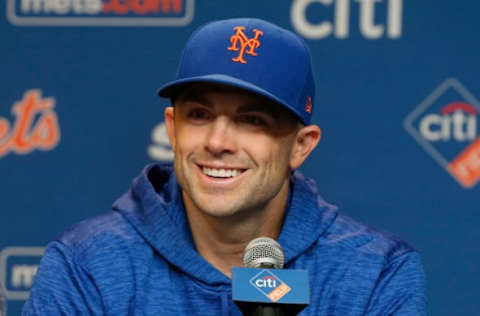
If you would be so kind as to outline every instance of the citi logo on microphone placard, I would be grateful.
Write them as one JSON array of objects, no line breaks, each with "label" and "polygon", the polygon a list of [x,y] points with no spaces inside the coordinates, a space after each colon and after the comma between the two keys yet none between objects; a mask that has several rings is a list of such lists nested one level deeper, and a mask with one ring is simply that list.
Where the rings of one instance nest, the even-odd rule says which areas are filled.
[{"label": "citi logo on microphone placard", "polygon": [[292,289],[269,270],[264,269],[260,272],[250,279],[250,284],[271,300],[272,302],[276,302],[288,293]]},{"label": "citi logo on microphone placard", "polygon": [[7,0],[7,18],[13,25],[38,26],[183,26],[188,24],[193,20],[194,0]]},{"label": "citi logo on microphone placard", "polygon": [[472,188],[480,179],[480,134],[479,130],[480,108],[480,102],[457,80],[452,78],[445,81],[436,89],[411,113],[407,117],[404,122],[405,129],[412,135],[428,154],[465,188]]}]

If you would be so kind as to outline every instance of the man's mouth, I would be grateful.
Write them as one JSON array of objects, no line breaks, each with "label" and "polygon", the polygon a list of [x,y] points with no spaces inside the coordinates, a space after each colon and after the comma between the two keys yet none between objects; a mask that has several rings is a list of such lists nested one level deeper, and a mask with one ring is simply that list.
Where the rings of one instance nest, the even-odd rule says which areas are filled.
[{"label": "man's mouth", "polygon": [[231,178],[235,177],[239,175],[244,171],[246,170],[242,169],[224,169],[222,168],[220,169],[203,167],[202,168],[203,173],[210,177],[217,178]]}]

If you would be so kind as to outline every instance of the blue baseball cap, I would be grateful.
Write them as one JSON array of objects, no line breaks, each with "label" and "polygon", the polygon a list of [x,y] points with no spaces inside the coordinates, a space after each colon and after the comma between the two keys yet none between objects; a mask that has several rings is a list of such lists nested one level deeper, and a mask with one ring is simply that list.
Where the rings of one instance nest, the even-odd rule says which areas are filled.
[{"label": "blue baseball cap", "polygon": [[283,106],[292,112],[306,125],[310,124],[314,101],[315,85],[312,73],[311,58],[309,50],[304,40],[292,32],[260,19],[248,18],[238,18],[211,22],[200,27],[191,36],[187,42],[183,51],[177,73],[176,79],[162,86],[158,92],[159,96],[169,98],[173,97],[182,91],[185,84],[197,82],[205,82],[222,84],[240,88],[263,96]]}]

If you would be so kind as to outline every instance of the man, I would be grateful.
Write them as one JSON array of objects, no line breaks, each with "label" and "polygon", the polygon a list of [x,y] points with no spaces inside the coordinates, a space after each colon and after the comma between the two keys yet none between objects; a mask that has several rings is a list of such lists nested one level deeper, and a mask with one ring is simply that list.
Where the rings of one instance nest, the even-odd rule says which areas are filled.
[{"label": "man", "polygon": [[318,195],[314,182],[295,171],[306,159],[320,140],[321,133],[318,126],[310,124],[315,91],[308,49],[303,41],[293,33],[259,19],[233,19],[206,24],[194,33],[184,49],[176,79],[160,88],[159,96],[171,98],[173,106],[165,110],[165,121],[170,142],[175,155],[173,168],[168,165],[149,165],[134,182],[132,188],[114,204],[112,212],[77,224],[49,245],[39,268],[30,298],[24,306],[24,315],[92,314],[102,315],[241,315],[231,298],[231,268],[242,265],[242,252],[249,241],[260,236],[267,236],[278,240],[285,251],[285,268],[309,270],[312,302],[301,315],[425,315],[424,274],[418,254],[402,241],[370,229],[338,213]]}]

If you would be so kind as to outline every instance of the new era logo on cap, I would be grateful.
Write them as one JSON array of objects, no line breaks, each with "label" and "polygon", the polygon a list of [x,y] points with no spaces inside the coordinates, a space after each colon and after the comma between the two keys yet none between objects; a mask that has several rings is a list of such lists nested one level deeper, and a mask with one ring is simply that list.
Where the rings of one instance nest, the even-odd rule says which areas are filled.
[{"label": "new era logo on cap", "polygon": [[308,114],[311,114],[312,112],[312,101],[310,96],[308,96],[307,99],[306,103],[305,110]]}]

